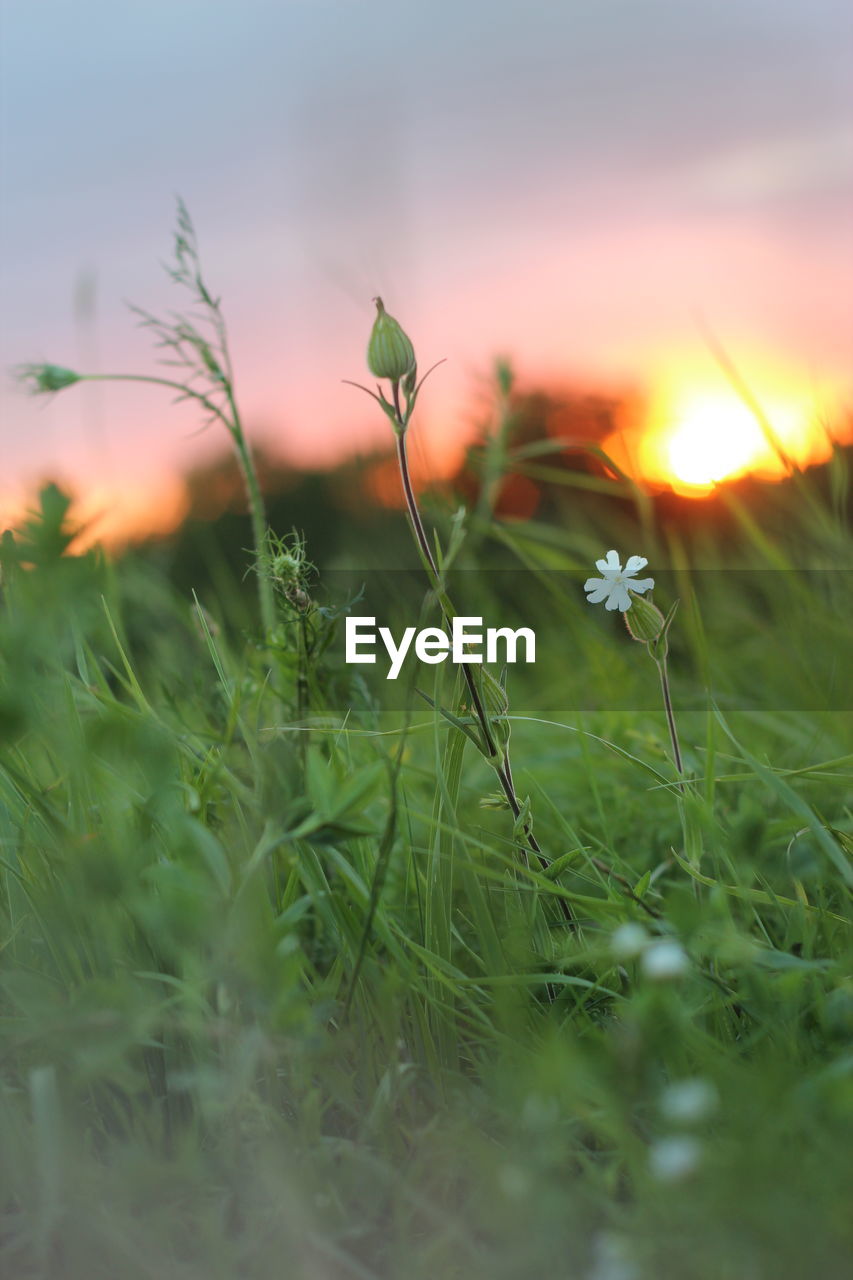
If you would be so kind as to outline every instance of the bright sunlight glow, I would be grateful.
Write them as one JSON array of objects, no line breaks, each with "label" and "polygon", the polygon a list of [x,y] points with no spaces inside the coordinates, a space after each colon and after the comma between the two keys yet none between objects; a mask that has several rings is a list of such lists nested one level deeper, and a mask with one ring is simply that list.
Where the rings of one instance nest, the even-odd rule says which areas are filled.
[{"label": "bright sunlight glow", "polygon": [[829,453],[829,440],[806,403],[793,400],[764,401],[761,408],[769,429],[765,429],[750,408],[733,391],[717,390],[705,393],[689,392],[673,399],[665,411],[656,415],[656,425],[645,435],[641,447],[642,472],[647,478],[663,480],[679,491],[699,497],[712,491],[717,484],[749,472],[769,480],[783,477],[791,464],[806,465]]},{"label": "bright sunlight glow", "polygon": [[687,347],[669,351],[657,367],[649,366],[650,398],[603,441],[603,451],[631,476],[654,487],[664,485],[687,497],[701,498],[711,495],[720,485],[748,474],[762,480],[782,480],[793,467],[803,468],[829,460],[835,439],[844,444],[853,441],[853,421],[843,412],[843,389],[823,375],[819,382],[764,352],[739,351],[737,371],[749,391],[743,397],[723,371],[710,365],[707,351]]},{"label": "bright sunlight glow", "polygon": [[[677,415],[672,429],[663,442],[669,470],[675,479],[689,486],[706,487],[748,470],[778,472],[781,464],[779,453],[749,408],[740,401],[721,395],[688,401]],[[778,444],[785,451],[785,441],[795,434],[797,413],[788,406],[776,406],[771,422]]]}]

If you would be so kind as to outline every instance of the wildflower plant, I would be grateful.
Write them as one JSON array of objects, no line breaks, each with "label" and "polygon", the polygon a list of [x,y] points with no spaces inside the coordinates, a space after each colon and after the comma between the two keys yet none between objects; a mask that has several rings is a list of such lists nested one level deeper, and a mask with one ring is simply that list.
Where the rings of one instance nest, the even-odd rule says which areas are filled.
[{"label": "wildflower plant", "polygon": [[[390,383],[390,399],[379,382],[375,393],[358,383],[348,383],[364,390],[376,400],[388,418],[395,433],[398,464],[410,525],[424,565],[436,594],[445,622],[449,626],[456,611],[448,595],[444,574],[434,554],[424,526],[412,484],[406,444],[406,436],[421,387],[435,365],[419,381],[413,344],[396,319],[388,314],[381,297],[374,298],[377,312],[367,348],[367,364],[372,375]],[[485,667],[473,672],[468,664],[462,664],[461,669],[467,690],[466,699],[471,717],[462,718],[443,709],[443,716],[470,739],[494,770],[504,799],[514,818],[514,835],[526,863],[531,852],[544,871],[549,865],[534,834],[529,798],[520,798],[515,784],[509,752],[510,724],[508,717],[509,703],[505,688]],[[560,897],[564,919],[573,918],[567,901]]]},{"label": "wildflower plant", "polygon": [[633,555],[628,558],[623,569],[618,552],[611,548],[605,557],[595,562],[601,576],[588,578],[583,586],[590,604],[603,603],[608,611],[619,610],[623,615],[627,629],[634,640],[644,644],[658,669],[673,755],[673,761],[680,778],[683,773],[683,761],[673,708],[667,667],[668,633],[677,608],[677,600],[666,616],[645,594],[654,588],[654,578],[637,579],[636,575],[649,563],[645,557]]},{"label": "wildflower plant", "polygon": [[309,612],[314,605],[308,590],[311,578],[316,574],[316,566],[308,559],[305,536],[295,529],[289,535],[280,536],[271,532],[268,537],[266,570],[275,589],[282,601],[300,616]]},{"label": "wildflower plant", "polygon": [[632,608],[632,593],[638,595],[646,592],[654,587],[654,578],[638,579],[634,576],[649,562],[644,557],[636,555],[629,557],[623,570],[617,550],[610,550],[604,558],[597,561],[596,565],[602,576],[598,578],[588,578],[583,588],[588,596],[589,603],[604,603],[607,610],[612,611],[618,609],[624,613]]},{"label": "wildflower plant", "polygon": [[138,318],[141,326],[152,333],[161,364],[175,371],[173,377],[125,373],[82,373],[49,363],[23,365],[16,371],[19,381],[36,394],[53,394],[78,383],[100,381],[149,383],[174,391],[176,402],[192,401],[206,412],[204,428],[218,421],[231,436],[245,486],[252,527],[262,628],[268,637],[275,624],[273,585],[269,574],[268,533],[265,506],[257,474],[238,407],[226,326],[219,299],[213,294],[203,277],[196,234],[185,203],[178,199],[172,263],[164,267],[172,282],[189,295],[191,311],[173,312],[163,319],[131,303],[130,309]]},{"label": "wildflower plant", "polygon": [[595,563],[602,577],[586,579],[584,587],[589,603],[605,603],[605,609],[621,611],[630,637],[639,643],[644,644],[657,669],[677,780],[675,785],[686,867],[693,877],[693,890],[696,897],[700,894],[699,870],[703,854],[702,817],[692,795],[688,795],[683,758],[673,705],[668,669],[669,633],[679,602],[675,601],[665,616],[648,595],[654,587],[654,578],[638,580],[636,576],[648,563],[645,557],[635,555],[628,558],[623,569],[618,551],[611,549],[604,558]]},{"label": "wildflower plant", "polygon": [[[265,551],[265,563],[258,566],[257,573],[266,575],[272,584],[279,606],[278,612],[283,621],[282,628],[274,633],[275,641],[281,636],[281,661],[294,663],[295,709],[298,724],[303,724],[308,711],[310,681],[315,653],[324,640],[327,628],[324,621],[318,628],[317,622],[321,615],[310,592],[311,581],[317,570],[308,557],[304,535],[295,529],[288,535],[281,537],[270,530]],[[303,764],[308,744],[307,734],[300,739]],[[286,636],[289,629],[295,636],[295,644]]]}]

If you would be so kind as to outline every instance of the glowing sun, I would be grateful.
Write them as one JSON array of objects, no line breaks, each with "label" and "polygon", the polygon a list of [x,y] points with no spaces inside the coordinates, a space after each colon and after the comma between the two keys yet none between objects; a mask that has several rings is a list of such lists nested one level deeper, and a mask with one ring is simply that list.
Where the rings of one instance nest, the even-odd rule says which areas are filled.
[{"label": "glowing sun", "polygon": [[754,468],[768,450],[768,442],[754,416],[746,406],[739,402],[717,401],[704,398],[686,406],[674,425],[665,446],[670,471],[676,479],[688,485],[709,486],[749,468]]},{"label": "glowing sun", "polygon": [[664,480],[678,490],[696,496],[711,492],[718,483],[750,472],[766,478],[779,478],[786,473],[786,458],[799,463],[809,460],[823,440],[815,438],[823,436],[803,406],[793,401],[766,402],[762,407],[771,430],[764,429],[750,408],[732,392],[715,391],[703,393],[687,393],[671,402],[665,413],[659,416],[657,427],[646,435],[641,446],[643,473],[650,478]]}]

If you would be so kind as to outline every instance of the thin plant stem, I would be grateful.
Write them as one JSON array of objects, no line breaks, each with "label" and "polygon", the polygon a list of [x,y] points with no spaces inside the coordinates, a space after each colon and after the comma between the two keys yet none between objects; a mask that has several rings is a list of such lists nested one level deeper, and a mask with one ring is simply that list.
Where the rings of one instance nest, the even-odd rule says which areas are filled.
[{"label": "thin plant stem", "polygon": [[[689,862],[698,869],[701,859],[701,834],[695,819],[685,801],[684,769],[679,740],[670,691],[666,655],[665,650],[662,655],[654,657],[658,668],[674,763],[678,776],[676,785],[678,794],[677,803],[682,829],[685,855]],[[693,892],[698,899],[702,896],[699,882],[693,879]]]},{"label": "thin plant stem", "polygon": [[173,380],[150,375],[124,374],[83,374],[79,381],[128,381],[155,385],[178,391],[182,398],[194,399],[223,424],[232,438],[247,496],[257,568],[259,605],[263,632],[268,636],[272,633],[275,623],[275,609],[273,592],[268,570],[267,522],[265,506],[255,466],[245,436],[231,385],[227,379],[223,385],[230,413],[226,412],[208,397],[185,384]]},{"label": "thin plant stem", "polygon": [[626,896],[630,899],[652,918],[658,920],[662,918],[662,913],[650,905],[642,898],[635,893],[629,880],[624,876],[617,872],[604,861],[596,857],[591,857],[590,862],[602,873],[612,878],[619,884]]},{"label": "thin plant stem", "polygon": [[[297,652],[296,699],[297,722],[301,727],[306,723],[308,707],[308,660],[307,623],[304,613],[299,618],[297,626]],[[310,731],[299,735],[299,747],[301,770],[303,781],[307,774],[307,762],[310,739]]]},{"label": "thin plant stem", "polygon": [[[438,568],[429,543],[412,486],[405,440],[406,422],[400,405],[399,384],[395,382],[392,387],[395,411],[399,428],[396,434],[398,461],[408,514],[415,538],[436,587],[446,624],[450,622],[451,607],[441,586]],[[467,664],[462,663],[462,671],[476,716],[483,734],[485,744],[489,754],[499,759],[488,718],[472,674]],[[501,763],[491,763],[515,820],[520,818],[522,810],[516,792],[511,769],[508,748],[504,748]],[[529,850],[534,852],[543,870],[549,865],[533,832],[528,820],[523,825],[524,838]],[[563,898],[559,900],[566,920],[573,919],[570,907]],[[528,850],[523,850],[526,862]]]},{"label": "thin plant stem", "polygon": [[[680,778],[683,778],[684,769],[670,691],[666,657],[664,656],[655,660],[659,673],[662,693],[671,743],[674,763]],[[679,790],[683,790],[683,782],[679,781]]]},{"label": "thin plant stem", "polygon": [[268,527],[265,506],[255,466],[245,437],[233,394],[229,386],[227,394],[232,416],[232,434],[246,489],[249,506],[257,570],[259,603],[262,626],[265,636],[270,638],[275,625],[275,608],[272,584],[269,571]]},{"label": "thin plant stem", "polygon": [[[440,584],[440,575],[429,545],[411,484],[404,432],[397,435],[397,453],[410,522],[419,546],[434,581],[445,622],[449,625],[452,613],[449,601]],[[497,755],[497,750],[489,722],[473,677],[467,664],[462,664],[462,672],[467,684],[473,707],[484,736],[485,745],[490,755]],[[504,787],[515,817],[519,817],[520,807],[512,787],[512,799]],[[494,766],[500,777],[502,771]]]},{"label": "thin plant stem", "polygon": [[192,398],[198,401],[206,409],[223,423],[228,431],[233,434],[232,424],[225,413],[212,401],[201,393],[182,383],[172,380],[150,375],[134,374],[82,374],[78,376],[80,382],[108,381],[112,382],[125,381],[144,383],[161,386],[180,392],[182,398]]}]

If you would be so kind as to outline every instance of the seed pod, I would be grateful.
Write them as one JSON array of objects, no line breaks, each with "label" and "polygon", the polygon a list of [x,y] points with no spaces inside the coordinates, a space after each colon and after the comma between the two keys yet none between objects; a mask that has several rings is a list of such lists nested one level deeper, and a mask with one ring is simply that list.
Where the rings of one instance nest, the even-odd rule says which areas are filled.
[{"label": "seed pod", "polygon": [[665,619],[661,611],[651,602],[634,592],[628,592],[631,596],[631,606],[623,615],[629,632],[635,640],[646,643],[656,642],[664,627]]},{"label": "seed pod", "polygon": [[386,312],[382,299],[377,297],[375,301],[377,309],[377,314],[370,337],[367,353],[367,363],[372,374],[376,377],[398,382],[412,372],[416,363],[414,350],[410,340],[397,321]]}]

